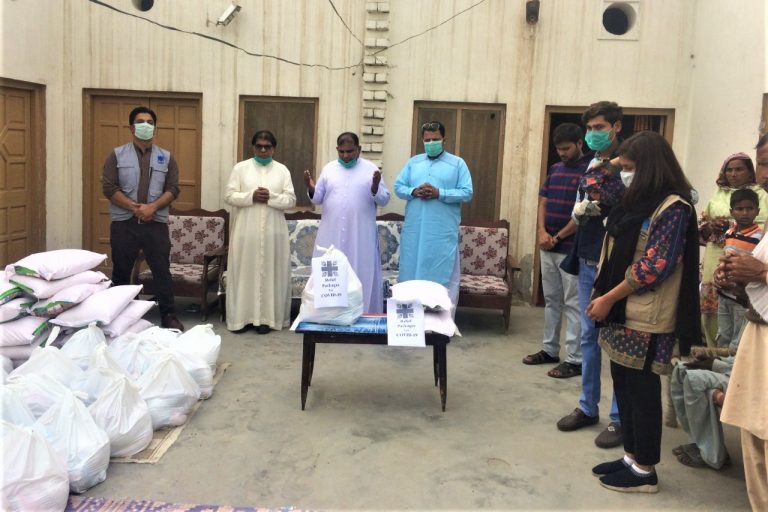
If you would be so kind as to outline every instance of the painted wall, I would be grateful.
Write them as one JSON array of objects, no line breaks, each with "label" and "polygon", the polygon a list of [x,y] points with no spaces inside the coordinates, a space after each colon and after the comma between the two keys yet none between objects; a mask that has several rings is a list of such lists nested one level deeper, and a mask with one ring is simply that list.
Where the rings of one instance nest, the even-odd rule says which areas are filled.
[{"label": "painted wall", "polygon": [[[626,106],[675,109],[674,148],[704,202],[710,197],[717,169],[726,154],[754,146],[762,96],[768,89],[765,51],[768,17],[762,0],[727,2],[715,0],[631,0],[639,14],[631,40],[604,39],[600,23],[605,0],[543,0],[537,25],[525,23],[525,1],[488,0],[472,8],[478,0],[442,0],[438,2],[395,0],[380,3],[388,8],[388,74],[383,161],[385,179],[390,186],[410,154],[414,100],[503,103],[507,107],[500,216],[513,224],[511,253],[525,269],[520,284],[522,295],[530,296],[535,246],[536,203],[541,171],[546,106],[583,106],[607,98]],[[360,68],[337,71],[292,65],[244,53],[196,36],[170,31],[82,0],[64,2],[2,0],[2,53],[0,76],[46,84],[48,248],[79,246],[81,239],[83,88],[203,93],[202,207],[222,207],[222,185],[237,156],[238,95],[319,97],[317,168],[335,157],[334,140],[339,131],[361,129],[364,85]],[[119,9],[160,23],[224,39],[251,51],[303,62],[342,67],[359,63],[363,50],[326,3],[313,0],[239,0],[243,10],[227,28],[211,24],[230,2],[226,0],[185,0],[183,9],[175,2],[156,0],[154,9],[140,14],[129,0],[106,0]],[[336,8],[354,33],[364,41],[368,1],[334,0]],[[467,10],[449,22],[401,44],[393,45]],[[387,211],[402,211],[404,204],[395,198]]]}]

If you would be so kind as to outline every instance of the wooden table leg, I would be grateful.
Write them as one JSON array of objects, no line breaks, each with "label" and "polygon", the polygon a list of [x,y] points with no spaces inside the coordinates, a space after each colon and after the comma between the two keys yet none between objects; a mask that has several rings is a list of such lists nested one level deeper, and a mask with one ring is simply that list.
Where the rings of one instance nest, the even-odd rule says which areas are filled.
[{"label": "wooden table leg", "polygon": [[316,344],[313,339],[310,345],[309,363],[308,386],[311,386],[312,379],[313,375],[315,358]]},{"label": "wooden table leg", "polygon": [[314,342],[310,339],[310,335],[305,333],[303,337],[302,363],[301,386],[301,409],[304,410],[306,401],[310,378],[310,362],[311,352],[313,348]]},{"label": "wooden table leg", "polygon": [[433,369],[435,386],[438,386],[439,378],[438,350],[437,345],[433,345]]},{"label": "wooden table leg", "polygon": [[446,362],[447,364],[446,338],[435,345],[435,351],[437,352],[439,379],[439,385],[441,400],[442,410],[444,413],[445,409],[447,396],[447,369]]}]

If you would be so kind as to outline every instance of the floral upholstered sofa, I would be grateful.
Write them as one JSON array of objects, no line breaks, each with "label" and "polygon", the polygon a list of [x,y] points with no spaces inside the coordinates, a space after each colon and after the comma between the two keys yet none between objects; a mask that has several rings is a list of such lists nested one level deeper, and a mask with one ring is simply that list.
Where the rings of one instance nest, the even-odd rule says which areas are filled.
[{"label": "floral upholstered sofa", "polygon": [[[506,220],[492,221],[476,221],[466,220],[460,227],[461,274],[459,306],[495,309],[502,311],[505,329],[509,327],[509,312],[512,300],[512,276],[519,269],[513,265],[508,255],[509,239],[509,224]],[[292,299],[298,302],[311,272],[311,261],[321,214],[305,211],[286,214],[290,243],[292,274]],[[401,215],[389,213],[377,217],[377,224],[385,297],[391,296],[390,287],[397,282],[400,258],[400,241],[403,219]]]}]

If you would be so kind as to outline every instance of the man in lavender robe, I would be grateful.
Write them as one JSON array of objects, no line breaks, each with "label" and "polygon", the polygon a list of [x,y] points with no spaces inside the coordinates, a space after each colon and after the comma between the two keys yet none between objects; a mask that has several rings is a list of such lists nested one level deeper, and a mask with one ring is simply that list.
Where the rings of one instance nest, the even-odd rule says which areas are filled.
[{"label": "man in lavender robe", "polygon": [[[390,194],[381,177],[381,172],[375,164],[360,157],[360,148],[358,136],[350,132],[344,132],[337,139],[338,160],[328,163],[322,170],[317,182],[313,181],[310,170],[305,170],[304,177],[310,200],[315,204],[323,204],[322,216],[316,239],[315,245],[326,248],[332,245],[343,252],[347,257],[352,268],[362,283],[364,299],[364,311],[368,313],[383,313],[383,285],[376,219],[377,207],[383,207],[389,202]],[[315,257],[322,255],[315,249]]]}]

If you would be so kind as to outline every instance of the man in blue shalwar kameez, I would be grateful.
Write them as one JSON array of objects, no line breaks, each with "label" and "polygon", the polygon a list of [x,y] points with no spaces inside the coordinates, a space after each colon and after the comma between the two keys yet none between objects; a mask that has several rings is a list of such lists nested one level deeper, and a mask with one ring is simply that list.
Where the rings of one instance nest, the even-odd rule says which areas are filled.
[{"label": "man in blue shalwar kameez", "polygon": [[454,311],[458,301],[460,272],[458,245],[462,203],[471,201],[473,193],[472,180],[468,167],[462,158],[444,151],[445,128],[440,122],[429,122],[422,125],[421,130],[425,153],[412,157],[401,171],[394,186],[397,196],[406,201],[405,218],[401,236],[399,282],[417,279],[436,282],[448,288]]}]

